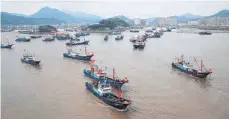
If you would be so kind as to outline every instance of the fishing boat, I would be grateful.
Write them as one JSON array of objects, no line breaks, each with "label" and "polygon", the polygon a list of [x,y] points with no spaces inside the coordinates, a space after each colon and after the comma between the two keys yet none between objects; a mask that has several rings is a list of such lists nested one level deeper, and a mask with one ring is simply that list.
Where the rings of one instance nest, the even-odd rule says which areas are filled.
[{"label": "fishing boat", "polygon": [[102,83],[106,83],[104,84],[110,85],[117,88],[121,88],[123,84],[128,83],[128,79],[126,78],[122,79],[118,78],[116,72],[115,74],[115,69],[113,69],[113,78],[108,77],[107,74],[106,70],[103,68],[98,68],[98,66],[96,65],[91,65],[91,69],[84,69],[84,72],[85,76],[86,76],[97,81],[100,81]]},{"label": "fishing boat", "polygon": [[91,34],[88,32],[83,32],[79,35],[82,36],[86,36]]},{"label": "fishing boat", "polygon": [[143,49],[145,46],[145,42],[141,41],[136,41],[138,42],[133,43],[133,47],[136,48]]},{"label": "fishing boat", "polygon": [[28,37],[20,37],[15,40],[17,42],[29,42],[31,39]]},{"label": "fishing boat", "polygon": [[203,61],[201,60],[200,68],[197,61],[195,57],[194,59],[198,67],[198,69],[193,68],[193,66],[190,62],[184,61],[184,56],[182,55],[180,59],[178,58],[177,57],[177,62],[172,62],[172,67],[177,69],[187,74],[191,75],[195,77],[202,78],[206,78],[210,73],[211,75],[212,71],[211,69],[207,70],[203,64]]},{"label": "fishing boat", "polygon": [[89,41],[85,41],[87,40],[83,41],[71,41],[67,43],[65,44],[69,46],[76,45],[88,45]]},{"label": "fishing boat", "polygon": [[57,40],[68,40],[70,36],[69,35],[68,33],[64,32],[60,32],[56,33],[56,36],[55,36]]},{"label": "fishing boat", "polygon": [[154,31],[152,30],[145,30],[146,33],[152,33]]},{"label": "fishing boat", "polygon": [[39,38],[43,37],[38,35],[37,35],[33,35],[29,37],[33,39]]},{"label": "fishing boat", "polygon": [[124,35],[120,35],[122,36],[118,36],[114,39],[117,40],[122,40],[124,37]]},{"label": "fishing boat", "polygon": [[10,44],[7,40],[7,43],[1,43],[1,48],[10,48],[8,49],[12,48],[13,44]]},{"label": "fishing boat", "polygon": [[140,31],[136,29],[133,30],[130,30],[130,32],[135,32],[135,33]]},{"label": "fishing boat", "polygon": [[91,60],[91,58],[95,55],[92,53],[88,53],[86,49],[86,48],[85,46],[85,50],[84,54],[81,54],[77,52],[74,52],[70,49],[68,49],[68,52],[63,54],[64,57],[75,59],[82,60]]},{"label": "fishing boat", "polygon": [[161,33],[157,32],[155,32],[153,36],[150,38],[160,38],[161,37]]},{"label": "fishing boat", "polygon": [[120,110],[121,111],[125,111],[131,103],[131,100],[130,99],[126,99],[118,96],[112,93],[112,89],[111,86],[99,83],[99,82],[94,83],[92,82],[86,82],[85,85],[90,92],[91,92],[97,97],[105,103],[111,106],[116,109]]},{"label": "fishing boat", "polygon": [[54,41],[55,39],[55,37],[54,36],[51,36],[47,37],[42,41],[46,41],[44,42],[49,41]]},{"label": "fishing boat", "polygon": [[122,33],[116,31],[112,31],[107,33],[110,35],[117,35]]},{"label": "fishing boat", "polygon": [[32,55],[28,53],[23,54],[23,57],[21,59],[22,62],[33,65],[40,65],[38,64],[42,61],[39,61],[35,60],[35,56]]},{"label": "fishing boat", "polygon": [[199,35],[211,35],[213,33],[209,32],[199,32]]},{"label": "fishing boat", "polygon": [[107,34],[104,38],[105,42],[106,41],[108,40],[108,36]]}]

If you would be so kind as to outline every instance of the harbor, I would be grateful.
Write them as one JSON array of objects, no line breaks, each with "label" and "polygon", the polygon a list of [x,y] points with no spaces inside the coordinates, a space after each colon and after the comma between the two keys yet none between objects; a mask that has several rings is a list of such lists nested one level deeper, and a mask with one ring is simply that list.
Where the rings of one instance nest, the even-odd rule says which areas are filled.
[{"label": "harbor", "polygon": [[[54,40],[51,42],[43,42],[44,37],[34,39],[30,39],[30,42],[16,42],[17,36],[27,38],[32,34],[20,34],[17,32],[2,32],[1,41],[7,40],[13,45],[11,49],[1,49],[2,65],[2,109],[4,112],[1,117],[7,119],[18,118],[22,119],[27,118],[34,118],[39,117],[45,119],[56,118],[54,119],[72,118],[83,119],[87,118],[100,119],[140,119],[164,118],[168,119],[179,118],[191,119],[195,118],[208,119],[209,117],[226,119],[226,115],[220,113],[229,110],[228,104],[229,92],[228,87],[229,83],[228,78],[229,68],[224,66],[229,65],[229,48],[228,33],[213,33],[210,35],[205,35],[171,32],[164,32],[160,38],[148,38],[143,42],[146,44],[142,50],[135,49],[130,39],[139,33],[127,30],[119,34],[113,35],[108,35],[108,40],[103,40],[107,33],[92,33],[84,37],[91,42],[86,45],[79,45],[71,47],[72,51],[78,51],[85,52],[85,46],[89,52],[93,52],[92,60],[96,60],[97,65],[107,67],[107,77],[113,77],[114,68],[117,75],[122,79],[128,78],[128,83],[125,83],[120,89],[112,88],[112,92],[122,97],[130,97],[127,104],[131,104],[126,111],[122,112],[118,111],[114,108],[92,94],[90,86],[88,88],[85,82],[90,82],[94,80],[84,75],[84,69],[90,69],[90,62],[83,60],[78,60],[63,57],[63,53],[67,53],[67,48],[66,44],[70,40]],[[203,60],[205,66],[212,68],[212,73],[205,79],[197,78],[186,74],[172,67],[171,62],[176,61],[175,57],[180,57],[183,53],[185,57],[196,57],[196,59]],[[20,62],[26,48],[31,53],[36,55],[36,59],[41,60],[39,67]],[[122,34],[124,37],[120,40],[114,40]],[[84,35],[78,38],[83,41]],[[140,34],[144,31],[140,30]]]}]

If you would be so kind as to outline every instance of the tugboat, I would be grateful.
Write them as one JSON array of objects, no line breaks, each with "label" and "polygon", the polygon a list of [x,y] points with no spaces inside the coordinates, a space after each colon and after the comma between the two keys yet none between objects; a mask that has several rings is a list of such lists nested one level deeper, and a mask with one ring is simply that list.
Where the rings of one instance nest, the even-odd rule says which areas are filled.
[{"label": "tugboat", "polygon": [[177,69],[187,74],[191,75],[195,77],[201,78],[205,78],[210,74],[212,73],[211,69],[207,70],[203,64],[203,62],[201,59],[201,63],[200,68],[197,61],[195,57],[194,59],[198,67],[198,69],[194,69],[192,65],[190,63],[183,60],[184,58],[183,54],[181,57],[181,59],[178,58],[177,62],[173,62],[172,65],[172,67]]},{"label": "tugboat", "polygon": [[40,65],[38,64],[42,61],[39,61],[35,60],[35,56],[30,55],[32,54],[26,53],[22,55],[24,56],[21,58],[21,60],[22,62],[33,65]]},{"label": "tugboat", "polygon": [[117,40],[122,40],[124,37],[124,35],[120,35],[122,36],[118,36],[114,39]]},{"label": "tugboat", "polygon": [[209,32],[199,32],[199,35],[211,35],[213,33]]},{"label": "tugboat", "polygon": [[107,71],[102,68],[98,69],[98,66],[96,65],[91,65],[91,69],[84,69],[84,72],[85,76],[86,76],[97,81],[100,81],[102,83],[106,83],[104,84],[110,85],[116,88],[121,88],[123,84],[128,83],[128,79],[127,78],[123,79],[119,79],[116,75],[114,68],[113,71],[113,78],[108,77],[106,72]]},{"label": "tugboat", "polygon": [[31,39],[28,37],[21,37],[19,38],[18,38],[14,41],[19,42],[29,42]]},{"label": "tugboat", "polygon": [[37,35],[33,35],[29,37],[33,39],[39,38],[43,37],[38,35]]},{"label": "tugboat", "polygon": [[90,91],[101,100],[105,103],[121,111],[125,111],[131,103],[131,100],[130,99],[126,99],[115,95],[113,94],[112,93],[112,88],[108,85],[102,84],[98,82],[94,83],[90,82],[86,82],[85,85],[89,91]]},{"label": "tugboat", "polygon": [[91,53],[89,54],[86,49],[86,46],[85,49],[85,54],[81,54],[77,52],[74,52],[70,49],[68,49],[68,53],[64,53],[63,56],[69,58],[81,60],[85,60],[90,61],[91,59],[94,55],[95,54]]},{"label": "tugboat", "polygon": [[55,37],[53,36],[48,36],[50,37],[46,37],[43,41],[54,41],[55,39]]},{"label": "tugboat", "polygon": [[7,43],[8,44],[1,43],[1,48],[7,48],[11,49],[13,45],[14,44],[10,44],[8,40]]},{"label": "tugboat", "polygon": [[143,49],[145,46],[145,42],[141,41],[138,41],[134,43],[133,46],[135,48]]}]

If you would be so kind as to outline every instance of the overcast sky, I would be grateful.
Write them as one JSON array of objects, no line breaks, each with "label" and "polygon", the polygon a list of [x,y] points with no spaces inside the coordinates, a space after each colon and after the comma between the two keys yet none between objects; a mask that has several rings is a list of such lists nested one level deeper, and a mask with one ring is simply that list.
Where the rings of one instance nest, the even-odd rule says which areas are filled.
[{"label": "overcast sky", "polygon": [[131,1],[127,0],[123,1],[110,1],[112,0],[104,1],[98,1],[94,0],[88,1],[68,1],[68,2],[60,0],[46,1],[42,0],[36,1],[28,1],[23,0],[23,2],[20,0],[16,0],[12,1],[2,1],[1,10],[2,11],[13,13],[19,13],[23,14],[30,15],[36,12],[43,7],[47,6],[61,10],[75,11],[79,11],[93,14],[98,15],[104,18],[119,15],[124,15],[130,18],[140,18],[161,17],[165,17],[175,15],[181,15],[186,13],[190,13],[196,15],[203,15],[205,16],[214,14],[219,11],[223,9],[229,9],[229,1],[200,1],[202,2],[196,1],[173,1],[169,0],[165,1],[149,1],[139,0]]}]

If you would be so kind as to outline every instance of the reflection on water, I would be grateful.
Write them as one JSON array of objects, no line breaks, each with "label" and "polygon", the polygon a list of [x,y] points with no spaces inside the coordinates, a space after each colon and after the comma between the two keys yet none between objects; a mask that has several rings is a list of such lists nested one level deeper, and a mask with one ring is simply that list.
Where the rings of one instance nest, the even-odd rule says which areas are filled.
[{"label": "reflection on water", "polygon": [[[89,67],[89,63],[84,61],[75,60],[63,57],[63,53],[67,50],[66,41],[42,42],[43,38],[33,39],[27,43],[16,43],[15,40],[18,34],[14,32],[9,33],[2,33],[2,40],[7,38],[14,44],[13,49],[1,49],[2,89],[2,118],[7,119],[31,119],[35,118],[50,119],[109,119],[158,119],[162,118],[171,119],[204,119],[215,118],[228,119],[227,113],[229,102],[229,82],[228,78],[229,68],[229,54],[229,39],[228,41],[229,34],[223,34],[219,33],[208,36],[201,36],[197,34],[187,34],[170,32],[166,33],[159,39],[151,38],[146,41],[146,46],[143,50],[133,49],[133,45],[129,40],[134,33],[124,32],[125,38],[119,41],[115,41],[115,36],[109,36],[109,41],[104,41],[105,34],[101,34],[91,33],[86,39],[91,41],[87,48],[89,52],[95,52],[94,58],[99,65],[108,66],[108,75],[112,75],[112,68],[115,67],[117,73],[120,78],[127,77],[130,81],[122,87],[123,93],[131,98],[132,104],[127,112],[120,112],[113,109],[105,104],[85,88],[85,81],[92,80],[84,76],[83,69]],[[198,79],[171,68],[171,63],[175,56],[179,56],[184,53],[187,56],[195,56],[199,59],[203,59],[205,66],[213,69],[213,74],[205,80]],[[24,49],[36,55],[36,58],[42,61],[40,66],[34,66],[20,62]],[[84,46],[71,47],[73,51],[78,50]]]}]

